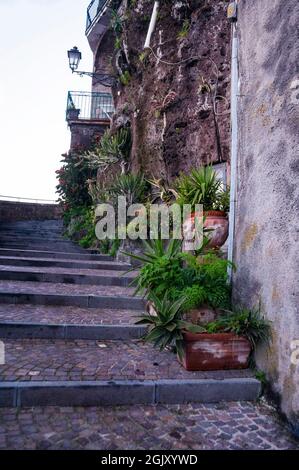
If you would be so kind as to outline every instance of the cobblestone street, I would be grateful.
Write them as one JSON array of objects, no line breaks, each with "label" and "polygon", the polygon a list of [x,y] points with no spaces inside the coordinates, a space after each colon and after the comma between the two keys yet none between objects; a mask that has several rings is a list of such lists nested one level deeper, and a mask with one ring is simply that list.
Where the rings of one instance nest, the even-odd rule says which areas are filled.
[{"label": "cobblestone street", "polygon": [[33,409],[0,409],[0,449],[53,449],[126,450],[130,449],[163,450],[185,449],[214,450],[226,449],[230,450],[261,449],[272,450],[299,449],[299,441],[293,439],[287,428],[278,418],[276,413],[266,404],[231,403],[187,405],[116,407],[81,408],[37,407]]}]

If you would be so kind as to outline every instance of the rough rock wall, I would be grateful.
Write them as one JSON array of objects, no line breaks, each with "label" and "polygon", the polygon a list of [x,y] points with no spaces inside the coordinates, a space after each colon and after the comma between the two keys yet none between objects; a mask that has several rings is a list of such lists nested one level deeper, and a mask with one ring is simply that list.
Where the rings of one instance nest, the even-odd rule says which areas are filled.
[{"label": "rough rock wall", "polygon": [[240,0],[238,26],[240,42],[240,54],[239,143],[238,182],[235,245],[235,261],[238,268],[234,280],[234,297],[248,306],[261,303],[262,309],[273,324],[273,343],[269,353],[260,350],[258,361],[261,368],[265,370],[274,390],[281,398],[281,406],[299,435],[299,366],[292,363],[291,356],[294,346],[291,341],[299,340],[298,249],[298,212],[299,208],[298,171],[299,78],[298,74],[299,48],[297,29],[299,18],[299,5],[297,0],[268,0]]},{"label": "rough rock wall", "polygon": [[[131,168],[136,171],[141,170],[149,175],[170,180],[181,171],[187,171],[192,167],[205,163],[225,161],[229,160],[230,118],[229,107],[230,85],[230,25],[226,18],[227,1],[211,0],[167,1],[161,2],[157,24],[151,43],[152,51],[146,56],[142,50],[148,28],[153,5],[153,0],[138,0],[130,3],[126,15],[125,29],[122,36],[123,61],[118,59],[118,64],[127,74],[126,85],[120,85],[113,90],[117,111],[114,121],[114,128],[129,122],[131,126],[133,142],[131,157]],[[97,54],[97,60],[100,61],[101,54]]]}]

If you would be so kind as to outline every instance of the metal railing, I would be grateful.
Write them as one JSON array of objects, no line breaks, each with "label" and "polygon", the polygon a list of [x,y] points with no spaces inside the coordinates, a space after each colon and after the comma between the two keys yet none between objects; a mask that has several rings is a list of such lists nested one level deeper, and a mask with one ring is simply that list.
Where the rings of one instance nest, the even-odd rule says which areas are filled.
[{"label": "metal railing", "polygon": [[112,95],[110,93],[94,92],[81,92],[69,91],[68,94],[66,116],[66,121],[89,120],[104,120],[111,119],[114,112],[114,108]]},{"label": "metal railing", "polygon": [[59,203],[55,200],[52,200],[36,198],[32,198],[20,197],[10,196],[0,195],[0,201],[20,202],[27,202],[45,204],[57,204]]},{"label": "metal railing", "polygon": [[104,12],[110,0],[92,0],[92,1],[88,7],[87,12],[86,33],[87,34],[95,22],[97,18],[101,16]]}]

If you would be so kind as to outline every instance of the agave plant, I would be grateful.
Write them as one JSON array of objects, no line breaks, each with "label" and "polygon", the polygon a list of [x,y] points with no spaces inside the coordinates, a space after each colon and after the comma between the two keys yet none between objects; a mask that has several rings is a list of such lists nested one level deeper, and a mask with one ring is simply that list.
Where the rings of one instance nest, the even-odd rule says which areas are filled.
[{"label": "agave plant", "polygon": [[196,204],[202,204],[205,211],[212,210],[214,209],[220,195],[222,183],[220,179],[218,179],[216,174],[211,165],[197,169],[192,169],[190,175],[180,175],[175,182],[175,191],[177,202],[180,204],[190,204],[193,210]]},{"label": "agave plant", "polygon": [[153,302],[155,313],[151,314],[142,315],[141,319],[137,321],[137,324],[142,325],[149,325],[149,332],[144,337],[145,341],[151,342],[161,350],[165,349],[167,347],[174,347],[179,357],[182,358],[183,354],[183,330],[187,330],[196,333],[204,331],[205,330],[201,327],[182,320],[182,307],[186,300],[183,296],[175,301],[171,301],[166,292],[163,298],[159,298],[155,294],[151,293],[149,299]]},{"label": "agave plant", "polygon": [[106,170],[111,164],[120,163],[124,171],[131,143],[130,133],[128,129],[123,128],[113,135],[110,131],[106,131],[103,135],[98,145],[95,146],[92,150],[88,151],[84,154],[84,158],[88,160],[89,166],[94,169],[98,169],[102,172]]},{"label": "agave plant", "polygon": [[131,174],[123,174],[118,176],[115,181],[110,188],[109,191],[112,197],[122,196],[126,197],[126,201],[129,206],[136,203],[142,203],[146,201],[147,195],[147,182],[142,174],[137,175]]}]

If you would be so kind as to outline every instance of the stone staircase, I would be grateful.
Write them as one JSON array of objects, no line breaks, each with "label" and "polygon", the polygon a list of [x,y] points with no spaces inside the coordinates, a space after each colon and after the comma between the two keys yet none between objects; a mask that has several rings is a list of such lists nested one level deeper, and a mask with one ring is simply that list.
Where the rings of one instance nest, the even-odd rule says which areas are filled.
[{"label": "stone staircase", "polygon": [[62,225],[60,221],[0,223],[0,338],[5,346],[5,364],[0,366],[0,406],[10,407],[56,405],[65,406],[129,405],[142,404],[232,401],[237,400],[256,400],[260,391],[260,385],[250,370],[240,371],[187,372],[178,363],[174,355],[167,351],[160,352],[139,340],[146,330],[142,327],[135,325],[136,317],[144,308],[144,299],[133,296],[134,288],[130,287],[133,275],[127,272],[129,265],[115,261],[107,255],[100,255],[88,250],[84,250],[62,237]]}]

